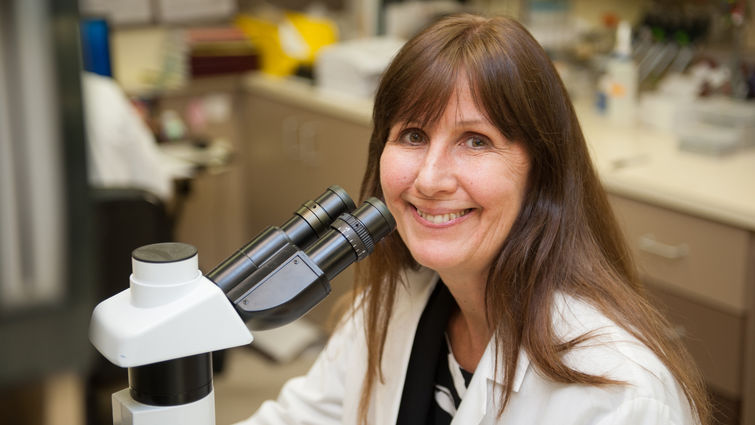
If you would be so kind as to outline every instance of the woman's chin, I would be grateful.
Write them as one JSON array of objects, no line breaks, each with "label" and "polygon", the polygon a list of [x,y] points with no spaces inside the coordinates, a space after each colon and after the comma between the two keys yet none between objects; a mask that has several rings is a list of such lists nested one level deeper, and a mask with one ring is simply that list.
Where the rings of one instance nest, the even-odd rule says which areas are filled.
[{"label": "woman's chin", "polygon": [[452,270],[458,268],[460,264],[458,256],[448,257],[441,256],[437,255],[414,255],[415,260],[421,265],[427,268],[437,271]]}]

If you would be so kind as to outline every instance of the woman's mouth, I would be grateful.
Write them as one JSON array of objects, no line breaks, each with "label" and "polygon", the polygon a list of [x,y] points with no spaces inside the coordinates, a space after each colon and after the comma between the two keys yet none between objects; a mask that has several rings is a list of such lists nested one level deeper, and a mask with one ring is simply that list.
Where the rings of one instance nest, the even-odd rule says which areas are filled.
[{"label": "woman's mouth", "polygon": [[452,221],[465,215],[469,213],[472,209],[466,209],[448,213],[438,214],[430,214],[421,210],[417,208],[416,210],[419,216],[425,220],[431,223],[436,224],[443,224]]}]

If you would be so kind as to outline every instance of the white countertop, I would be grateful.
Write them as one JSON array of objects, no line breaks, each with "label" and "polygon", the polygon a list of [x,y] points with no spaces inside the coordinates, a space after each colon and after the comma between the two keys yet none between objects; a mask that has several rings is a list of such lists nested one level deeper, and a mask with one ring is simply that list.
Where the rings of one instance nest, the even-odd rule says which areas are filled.
[{"label": "white countertop", "polygon": [[250,73],[245,78],[243,84],[247,91],[259,95],[275,99],[284,100],[314,111],[327,114],[346,121],[366,126],[372,126],[372,99],[350,96],[340,93],[321,89],[314,86],[307,80],[296,78],[285,78],[270,76],[259,73]]},{"label": "white countertop", "polygon": [[[716,157],[677,150],[676,138],[672,134],[639,126],[625,127],[612,125],[588,107],[578,106],[577,111],[600,178],[608,192],[752,231],[755,231],[755,147],[722,157]],[[344,120],[367,126],[371,125],[372,103],[370,99],[357,98],[320,90],[303,81],[269,77],[259,74],[251,74],[243,81],[247,92],[289,101],[302,107],[329,114]]]},{"label": "white countertop", "polygon": [[677,140],[673,134],[641,126],[627,127],[612,125],[588,107],[579,107],[578,113],[596,168],[607,191],[620,195],[742,228],[755,231],[755,148],[745,149],[729,155],[718,157],[679,150]]}]

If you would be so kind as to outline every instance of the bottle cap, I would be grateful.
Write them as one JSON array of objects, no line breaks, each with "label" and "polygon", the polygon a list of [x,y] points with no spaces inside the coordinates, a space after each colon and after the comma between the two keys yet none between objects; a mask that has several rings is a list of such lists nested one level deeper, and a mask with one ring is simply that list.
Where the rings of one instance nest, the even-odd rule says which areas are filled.
[{"label": "bottle cap", "polygon": [[617,28],[616,37],[615,53],[619,56],[624,57],[630,57],[632,50],[631,44],[632,40],[631,41],[632,30],[629,21],[621,20]]}]

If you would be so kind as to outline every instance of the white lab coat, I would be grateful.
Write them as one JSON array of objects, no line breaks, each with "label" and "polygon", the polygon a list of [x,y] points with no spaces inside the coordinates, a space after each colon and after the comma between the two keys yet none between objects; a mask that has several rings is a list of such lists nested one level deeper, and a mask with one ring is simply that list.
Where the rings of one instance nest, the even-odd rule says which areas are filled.
[{"label": "white lab coat", "polygon": [[84,71],[82,75],[82,88],[84,99],[84,107],[88,144],[88,167],[90,183],[97,187],[139,188],[148,191],[169,202],[173,195],[173,182],[175,162],[161,152],[153,135],[142,120],[123,91],[113,79]]},{"label": "white lab coat", "polygon": [[[501,375],[494,377],[494,357],[492,341],[484,353],[451,425],[487,424],[630,425],[678,425],[695,423],[683,393],[668,371],[650,350],[588,305],[571,297],[560,295],[556,299],[553,318],[556,331],[565,338],[574,337],[588,331],[596,331],[600,335],[581,348],[571,350],[566,356],[566,364],[591,374],[599,374],[627,382],[625,386],[598,387],[582,385],[567,385],[555,383],[541,376],[529,361],[526,353],[521,351],[511,398],[502,416],[497,417],[502,385]],[[251,425],[304,424],[358,424],[357,412],[366,364],[366,347],[362,319],[357,314],[337,330],[307,375],[290,380],[283,388],[277,401],[266,401],[254,416],[238,424]],[[416,327],[427,300],[438,279],[434,273],[425,270],[409,273],[410,283],[398,296],[385,347],[383,362],[384,381],[378,383],[373,392],[368,415],[370,425],[395,424]]]}]

